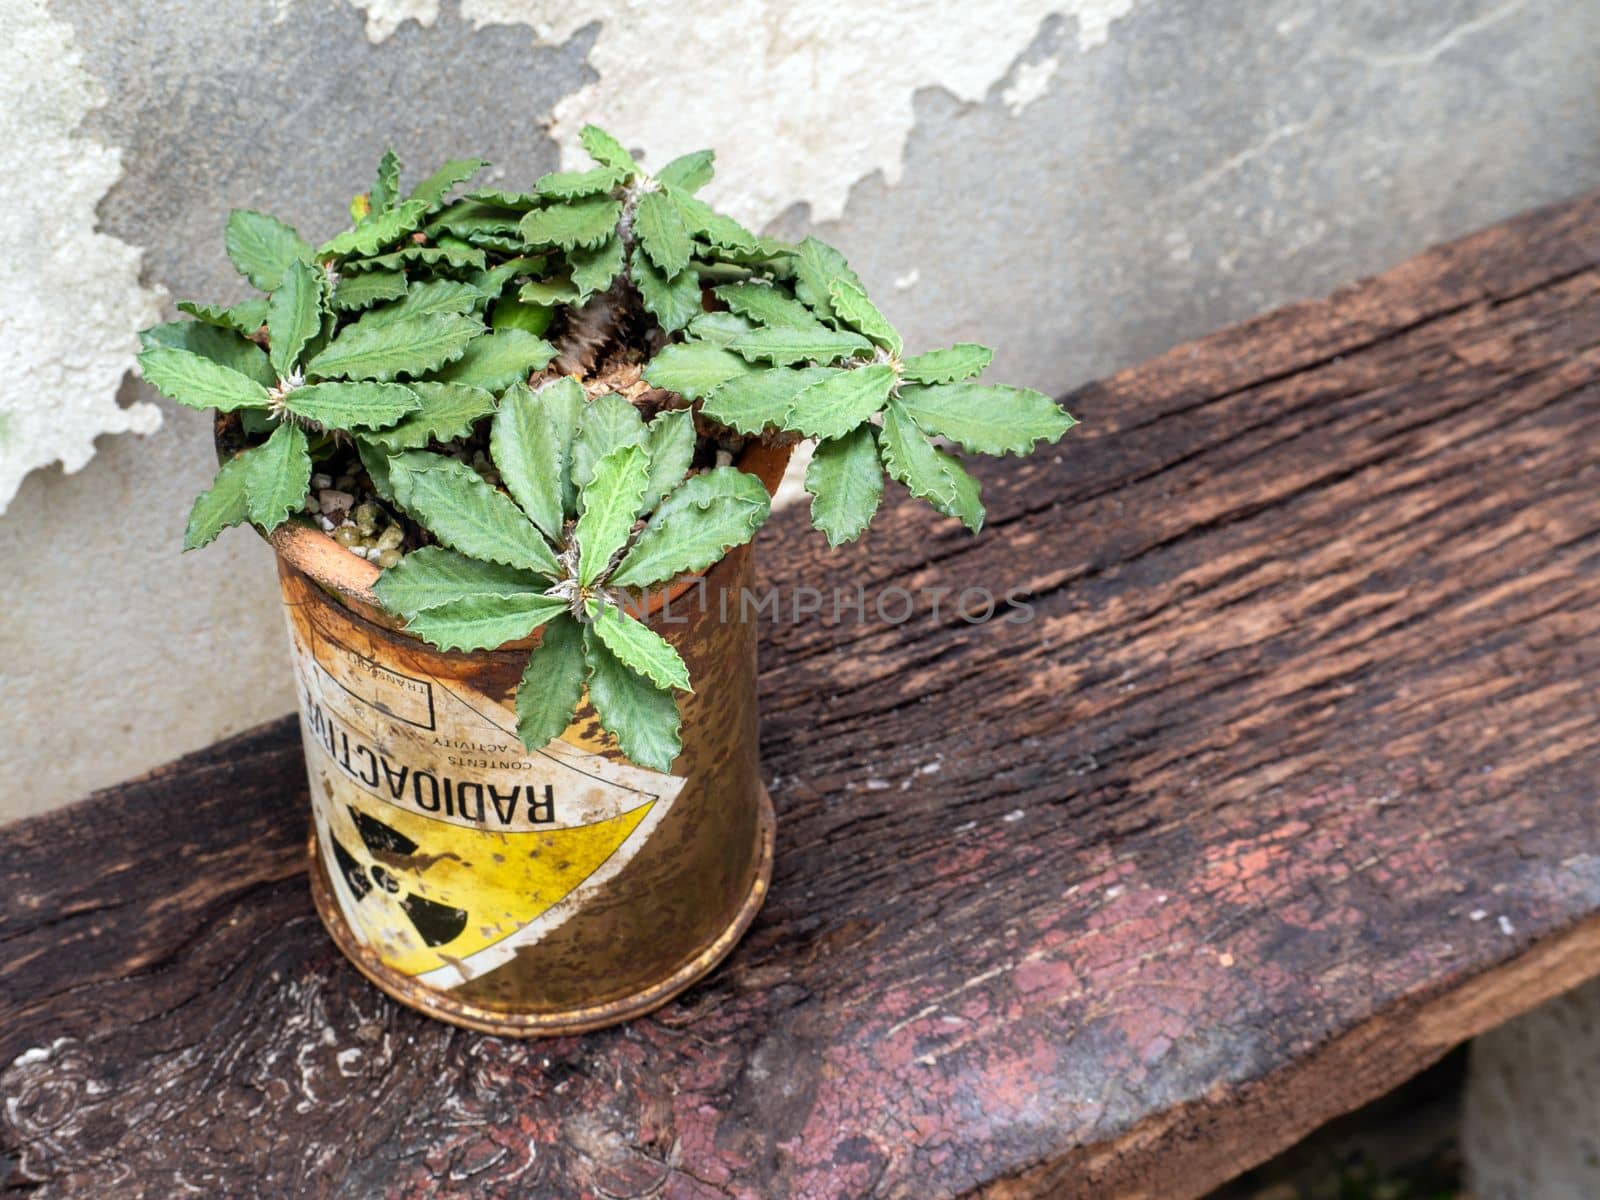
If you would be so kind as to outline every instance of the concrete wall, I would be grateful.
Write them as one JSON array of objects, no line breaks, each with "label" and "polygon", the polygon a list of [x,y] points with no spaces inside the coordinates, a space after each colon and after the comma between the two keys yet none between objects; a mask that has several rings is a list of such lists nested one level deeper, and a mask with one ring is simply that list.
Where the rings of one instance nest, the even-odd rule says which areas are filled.
[{"label": "concrete wall", "polygon": [[709,143],[720,149],[716,198],[749,220],[791,235],[812,222],[845,250],[913,343],[989,340],[1009,381],[1058,391],[1265,308],[1323,291],[1510,213],[1600,185],[1600,7],[1591,0],[1004,0],[828,5],[809,0],[635,6],[627,0],[206,0],[0,0],[0,362],[9,384],[0,402],[0,654],[2,821],[63,803],[292,707],[269,555],[254,534],[235,530],[202,554],[177,554],[187,505],[211,474],[207,421],[123,377],[139,325],[177,298],[239,295],[220,240],[230,206],[266,206],[322,238],[390,140],[421,170],[454,153],[484,153],[518,181],[556,165],[584,120],[599,119],[655,160]]}]

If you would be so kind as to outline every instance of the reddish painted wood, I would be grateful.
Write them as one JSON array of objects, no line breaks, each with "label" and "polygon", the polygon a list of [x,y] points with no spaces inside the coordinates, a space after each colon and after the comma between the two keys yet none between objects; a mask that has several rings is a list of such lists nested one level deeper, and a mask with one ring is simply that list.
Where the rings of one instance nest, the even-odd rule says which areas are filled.
[{"label": "reddish painted wood", "polygon": [[894,502],[869,546],[826,555],[792,512],[762,536],[769,579],[786,586],[1016,590],[1030,597],[1032,621],[967,624],[944,607],[903,624],[781,624],[763,648],[764,753],[781,815],[779,864],[768,909],[724,969],[654,1017],[601,1035],[524,1045],[448,1029],[398,1008],[363,984],[316,927],[302,877],[303,785],[292,724],[275,723],[69,810],[0,831],[0,1120],[11,1185],[45,1195],[375,1195],[773,1197],[1016,1195],[1190,1197],[1397,1082],[1461,1039],[1600,969],[1600,197],[1588,197],[1490,229],[1318,303],[1294,306],[1172,353],[1073,396],[1087,429],[1063,452],[984,471],[991,526],[977,541]]}]

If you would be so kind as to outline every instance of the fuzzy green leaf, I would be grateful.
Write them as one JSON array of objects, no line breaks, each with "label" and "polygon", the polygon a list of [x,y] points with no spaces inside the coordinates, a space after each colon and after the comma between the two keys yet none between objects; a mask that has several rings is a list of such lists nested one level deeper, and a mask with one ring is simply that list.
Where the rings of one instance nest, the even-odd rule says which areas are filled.
[{"label": "fuzzy green leaf", "polygon": [[657,268],[668,277],[678,274],[688,266],[693,246],[689,231],[677,207],[663,191],[654,191],[640,197],[636,210],[634,228],[642,248]]},{"label": "fuzzy green leaf", "polygon": [[690,268],[670,277],[660,272],[646,254],[636,251],[631,258],[630,275],[636,285],[643,305],[669,333],[679,330],[704,311],[700,281],[696,272]]},{"label": "fuzzy green leaf", "polygon": [[714,151],[706,149],[679,156],[665,165],[655,175],[660,182],[689,194],[696,192],[712,179],[714,171]]},{"label": "fuzzy green leaf", "polygon": [[837,371],[799,392],[793,399],[785,424],[787,428],[821,439],[840,437],[878,412],[888,400],[895,381],[893,369],[888,364],[876,363],[845,371]]},{"label": "fuzzy green leaf", "polygon": [[318,259],[351,255],[371,256],[417,229],[425,217],[428,206],[420,200],[409,199],[396,207],[381,213],[374,213],[354,228],[345,231],[322,245],[315,253]]},{"label": "fuzzy green leaf", "polygon": [[672,692],[660,689],[625,665],[604,643],[591,624],[584,627],[585,656],[589,667],[588,695],[602,726],[613,734],[626,758],[642,766],[666,773],[681,751],[678,708]]},{"label": "fuzzy green leaf", "polygon": [[286,267],[281,284],[269,297],[267,321],[269,337],[269,359],[279,378],[290,376],[302,350],[321,330],[322,274],[319,268],[297,259]]},{"label": "fuzzy green leaf", "polygon": [[293,228],[269,215],[249,210],[235,209],[230,212],[225,232],[225,247],[228,256],[235,266],[255,287],[264,292],[274,291],[280,286],[284,272],[291,262],[311,259],[313,249],[302,240]]},{"label": "fuzzy green leaf", "polygon": [[616,587],[645,588],[706,567],[721,559],[729,549],[749,541],[768,517],[771,502],[759,478],[733,467],[719,467],[691,476],[665,499],[640,533],[608,582]]},{"label": "fuzzy green leaf", "polygon": [[649,473],[649,453],[640,445],[618,445],[595,463],[592,477],[579,490],[579,516],[572,535],[579,549],[579,581],[586,587],[603,576],[612,556],[623,547],[642,502]]},{"label": "fuzzy green leaf", "polygon": [[552,618],[544,627],[539,643],[532,651],[516,692],[515,703],[518,719],[518,736],[526,750],[537,751],[561,735],[571,723],[581,699],[588,670],[584,653],[582,628],[569,614]]},{"label": "fuzzy green leaf", "polygon": [[434,374],[439,381],[458,383],[498,391],[519,382],[525,382],[530,373],[547,365],[555,355],[555,348],[544,339],[520,329],[505,329],[473,339],[459,358]]},{"label": "fuzzy green leaf", "polygon": [[544,175],[536,182],[534,190],[541,197],[568,199],[608,194],[625,180],[625,173],[617,169],[603,166],[584,171],[555,172]]},{"label": "fuzzy green leaf", "polygon": [[728,348],[753,361],[765,361],[780,365],[810,362],[829,363],[872,350],[872,343],[853,332],[828,330],[824,328],[808,329],[784,326],[775,326],[755,330],[731,342]]},{"label": "fuzzy green leaf", "polygon": [[183,543],[184,551],[205,546],[215,539],[223,529],[240,524],[249,518],[246,474],[249,461],[247,452],[224,462],[216,475],[211,488],[196,498],[187,523]]},{"label": "fuzzy green leaf", "polygon": [[250,521],[264,530],[271,531],[302,506],[309,487],[312,466],[305,432],[294,424],[286,421],[278,427],[264,444],[239,455],[248,461],[244,469],[244,480]]},{"label": "fuzzy green leaf", "polygon": [[372,271],[342,276],[334,292],[333,307],[342,311],[353,311],[368,308],[373,305],[402,296],[406,293],[406,277],[401,271]]},{"label": "fuzzy green leaf", "polygon": [[905,359],[902,364],[902,380],[907,383],[937,384],[953,382],[977,376],[989,366],[994,352],[984,345],[969,343],[959,343],[951,347],[928,352]]},{"label": "fuzzy green leaf", "polygon": [[701,342],[668,345],[661,350],[645,369],[645,377],[652,385],[694,399],[701,399],[730,380],[752,372],[750,365],[740,356],[713,344]]},{"label": "fuzzy green leaf", "polygon": [[822,367],[792,368],[780,367],[755,372],[732,379],[715,388],[702,402],[702,414],[742,433],[758,436],[765,428],[783,426],[788,419],[795,397],[806,388],[842,372]]},{"label": "fuzzy green leaf", "polygon": [[627,667],[648,679],[659,688],[670,688],[693,692],[688,670],[675,648],[663,638],[645,625],[612,605],[606,604],[601,606],[593,621],[594,631],[607,648]]},{"label": "fuzzy green leaf", "polygon": [[162,346],[188,351],[254,380],[264,388],[273,387],[277,381],[266,354],[258,345],[234,332],[217,326],[190,321],[182,321],[161,324],[142,331],[139,336],[142,346],[146,349]]},{"label": "fuzzy green leaf", "polygon": [[596,162],[623,173],[625,177],[639,174],[639,167],[632,155],[611,135],[592,123],[583,127],[580,132],[580,141],[584,148]]},{"label": "fuzzy green leaf", "polygon": [[156,346],[142,352],[137,358],[145,380],[166,396],[187,406],[200,409],[214,408],[220,412],[230,412],[243,407],[264,408],[270,399],[266,388],[257,381],[193,352],[168,346]]},{"label": "fuzzy green leaf", "polygon": [[546,402],[546,392],[534,393],[521,383],[506,390],[491,427],[491,456],[508,490],[530,520],[553,542],[559,543],[563,537],[562,483],[563,447],[557,407]]},{"label": "fuzzy green leaf", "polygon": [[522,570],[465,556],[453,550],[438,546],[428,546],[405,555],[398,564],[383,571],[373,589],[387,611],[408,618],[428,609],[466,600],[482,601],[544,593],[549,586],[549,581]]},{"label": "fuzzy green leaf", "polygon": [[734,339],[753,330],[757,326],[746,318],[732,312],[717,311],[701,313],[690,322],[686,336],[691,340],[706,341],[719,346],[725,346]]},{"label": "fuzzy green leaf", "polygon": [[897,357],[903,349],[903,341],[899,333],[875,305],[860,286],[845,279],[835,279],[828,287],[833,309],[842,321]]},{"label": "fuzzy green leaf", "polygon": [[540,387],[537,397],[547,410],[559,449],[562,509],[565,516],[577,516],[577,487],[574,478],[574,448],[581,421],[588,408],[587,398],[581,385],[571,378],[563,378]]},{"label": "fuzzy green leaf", "polygon": [[646,487],[639,512],[646,512],[682,482],[692,463],[697,440],[693,414],[689,409],[660,411],[649,424],[646,446],[649,457],[649,473]]},{"label": "fuzzy green leaf", "polygon": [[961,383],[905,388],[899,393],[898,404],[923,430],[961,444],[967,451],[994,455],[1031,453],[1037,441],[1056,442],[1076,422],[1049,397],[1035,390]]},{"label": "fuzzy green leaf", "polygon": [[748,253],[756,250],[759,243],[757,236],[736,221],[717,212],[704,202],[689,194],[669,187],[666,192],[688,230],[711,244],[724,250]]},{"label": "fuzzy green leaf", "polygon": [[926,500],[939,512],[960,519],[974,534],[981,528],[985,513],[979,498],[979,486],[954,457],[936,448],[912,419],[895,401],[884,412],[884,422],[878,438],[881,458],[887,473],[907,486],[913,496]]},{"label": "fuzzy green leaf", "polygon": [[805,476],[805,490],[812,495],[810,511],[813,526],[825,534],[831,547],[854,540],[868,527],[880,504],[883,490],[883,473],[876,442],[876,431],[871,424],[862,424],[843,436],[822,442],[817,447]]},{"label": "fuzzy green leaf", "polygon": [[234,331],[247,336],[254,334],[267,321],[267,301],[263,299],[250,299],[231,306],[208,305],[193,301],[178,301],[176,306],[179,310],[192,316],[203,323]]},{"label": "fuzzy green leaf", "polygon": [[832,304],[831,286],[837,279],[861,287],[859,277],[850,269],[843,255],[833,247],[811,235],[802,241],[792,260],[795,274],[794,286],[797,298],[823,318],[833,319],[838,316]]},{"label": "fuzzy green leaf", "polygon": [[385,151],[378,164],[375,181],[369,193],[369,198],[372,210],[380,213],[393,208],[398,199],[401,170],[401,162],[393,148],[389,147]]},{"label": "fuzzy green leaf", "polygon": [[714,292],[734,312],[766,326],[785,326],[815,331],[825,328],[810,310],[781,291],[778,287],[751,282],[717,287]]},{"label": "fuzzy green leaf", "polygon": [[451,234],[465,239],[477,234],[506,235],[515,233],[520,219],[519,213],[468,199],[457,201],[445,208],[425,226],[425,232],[435,237],[441,233]]},{"label": "fuzzy green leaf", "polygon": [[540,204],[540,197],[530,192],[513,192],[490,188],[477,188],[465,194],[465,199],[506,209],[525,211]]},{"label": "fuzzy green leaf", "polygon": [[470,597],[447,602],[424,610],[409,619],[406,630],[441,649],[466,651],[495,648],[526,637],[542,625],[567,611],[566,601],[559,597],[530,593],[511,596]]},{"label": "fuzzy green leaf", "polygon": [[373,313],[342,330],[307,366],[308,375],[318,378],[391,379],[400,374],[421,375],[462,356],[471,342],[484,331],[481,323],[472,317],[454,314],[434,313],[367,324]]},{"label": "fuzzy green leaf", "polygon": [[647,439],[647,431],[639,411],[625,399],[615,393],[605,393],[588,403],[581,413],[572,446],[571,479],[580,495],[588,485],[600,460],[619,446],[644,445]]},{"label": "fuzzy green leaf", "polygon": [[596,248],[574,250],[567,256],[571,266],[571,282],[580,292],[580,301],[595,293],[607,289],[622,269],[625,257],[625,251],[621,239],[613,235]]},{"label": "fuzzy green leaf", "polygon": [[398,384],[361,381],[316,383],[293,389],[286,394],[284,402],[288,410],[325,428],[338,430],[375,429],[392,425],[421,406],[421,400],[409,387]]},{"label": "fuzzy green leaf", "polygon": [[363,433],[363,439],[379,446],[392,453],[408,449],[421,449],[434,440],[444,442],[467,436],[476,422],[496,410],[496,400],[492,393],[484,389],[457,384],[432,381],[412,381],[406,385],[421,401],[420,407],[389,428]]},{"label": "fuzzy green leaf", "polygon": [[489,164],[486,160],[472,158],[447,161],[413,189],[405,204],[417,203],[423,205],[425,211],[437,207],[454,187],[469,180]]},{"label": "fuzzy green leaf", "polygon": [[411,451],[389,460],[389,482],[397,501],[443,544],[470,556],[528,570],[547,578],[558,578],[561,570],[550,547],[511,499],[486,483],[474,469],[455,459],[419,451]]},{"label": "fuzzy green leaf", "polygon": [[519,231],[525,240],[535,246],[553,245],[569,251],[579,247],[596,247],[613,234],[620,214],[620,203],[605,196],[597,196],[530,211],[519,223]]},{"label": "fuzzy green leaf", "polygon": [[440,279],[412,285],[397,302],[383,305],[364,314],[356,323],[361,328],[370,329],[408,319],[437,314],[465,314],[473,311],[481,298],[481,293],[473,285]]}]

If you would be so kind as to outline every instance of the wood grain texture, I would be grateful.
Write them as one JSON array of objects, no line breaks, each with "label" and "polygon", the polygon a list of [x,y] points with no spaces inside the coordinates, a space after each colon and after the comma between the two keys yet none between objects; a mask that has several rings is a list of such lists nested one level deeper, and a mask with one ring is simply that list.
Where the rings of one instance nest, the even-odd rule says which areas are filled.
[{"label": "wood grain texture", "polygon": [[[979,540],[893,501],[868,545],[829,555],[789,511],[761,538],[766,579],[786,587],[893,589],[952,589],[905,624],[788,622],[767,631],[762,654],[763,752],[781,820],[772,900],[723,970],[656,1015],[619,1030],[545,1043],[506,1042],[433,1024],[384,1000],[339,959],[313,918],[300,867],[305,823],[298,740],[285,720],[62,812],[0,832],[0,1120],[11,1186],[35,1195],[699,1197],[1194,1196],[1414,1072],[1457,1042],[1600,969],[1600,198],[1591,196],[1484,231],[1319,302],[1281,310],[1078,392],[1068,405],[1088,423],[1067,449],[981,469],[991,522]],[[1032,620],[967,624],[950,604],[973,587],[1027,595]]]}]

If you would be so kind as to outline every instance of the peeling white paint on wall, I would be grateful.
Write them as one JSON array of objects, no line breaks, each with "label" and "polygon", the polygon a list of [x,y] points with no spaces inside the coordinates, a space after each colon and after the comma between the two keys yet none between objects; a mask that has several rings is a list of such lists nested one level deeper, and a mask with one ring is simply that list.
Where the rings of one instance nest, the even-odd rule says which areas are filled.
[{"label": "peeling white paint on wall", "polygon": [[0,513],[30,470],[59,460],[69,474],[83,467],[94,453],[94,438],[102,433],[151,432],[161,423],[160,409],[146,402],[122,408],[115,395],[137,349],[136,330],[158,319],[160,293],[139,286],[140,250],[95,230],[97,204],[121,174],[119,153],[76,133],[84,116],[106,100],[84,69],[70,26],[50,19],[41,0],[0,0],[0,156],[0,364],[0,376],[8,382],[0,397]]},{"label": "peeling white paint on wall", "polygon": [[[913,124],[915,91],[937,84],[966,102],[980,101],[1009,71],[1051,15],[1075,18],[1080,53],[1106,42],[1112,24],[1131,10],[1134,0],[994,0],[953,5],[932,0],[891,0],[868,7],[775,0],[702,0],[673,4],[628,0],[600,0],[579,4],[549,0],[461,0],[460,13],[477,26],[526,24],[539,44],[560,45],[592,22],[601,26],[588,61],[600,78],[557,103],[553,128],[570,165],[585,163],[576,134],[590,120],[604,125],[655,163],[707,146],[725,151],[724,172],[708,191],[708,198],[746,221],[760,224],[795,202],[809,202],[815,221],[840,217],[852,183],[879,169],[892,184],[901,177],[905,143]],[[365,12],[367,37],[380,42],[409,19],[429,27],[439,15],[439,0],[349,0]],[[1017,112],[1043,94],[1059,58],[1021,67],[1005,98]]]}]

